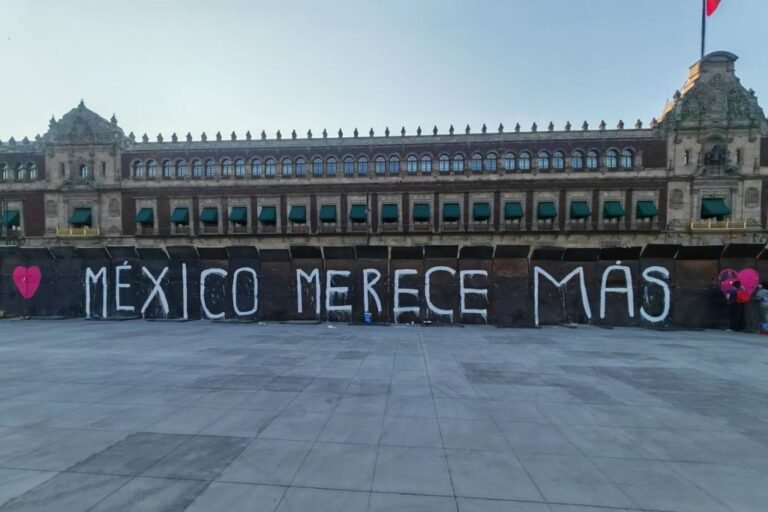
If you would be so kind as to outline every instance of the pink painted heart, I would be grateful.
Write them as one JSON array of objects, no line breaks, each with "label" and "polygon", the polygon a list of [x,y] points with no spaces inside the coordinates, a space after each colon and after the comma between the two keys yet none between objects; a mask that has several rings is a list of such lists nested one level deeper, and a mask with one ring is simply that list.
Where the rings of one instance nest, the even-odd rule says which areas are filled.
[{"label": "pink painted heart", "polygon": [[33,297],[36,293],[40,285],[42,278],[40,268],[37,266],[23,267],[25,266],[17,266],[13,272],[13,280],[21,295],[27,300]]},{"label": "pink painted heart", "polygon": [[740,281],[745,290],[751,294],[756,290],[759,283],[759,273],[754,269],[744,269],[738,272],[733,269],[723,269],[719,275],[719,279],[721,290],[725,293],[730,288],[731,288],[734,281]]}]

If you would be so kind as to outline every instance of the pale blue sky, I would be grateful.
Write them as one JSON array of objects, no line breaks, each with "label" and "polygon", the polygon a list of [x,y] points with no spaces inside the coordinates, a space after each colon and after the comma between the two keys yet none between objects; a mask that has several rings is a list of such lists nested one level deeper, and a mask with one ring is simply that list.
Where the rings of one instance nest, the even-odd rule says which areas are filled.
[{"label": "pale blue sky", "polygon": [[[452,123],[461,130],[468,122],[476,132],[485,121],[492,130],[502,121],[510,130],[518,121],[522,126],[589,122],[594,126],[603,118],[612,127],[622,118],[629,126],[639,117],[646,123],[659,114],[667,98],[685,82],[688,67],[699,58],[700,0],[292,0],[187,0],[183,1],[135,0],[0,0],[0,139],[43,133],[52,114],[59,117],[84,98],[88,106],[108,118],[114,111],[126,132],[157,134],[223,134],[267,131],[271,138],[278,128],[286,136],[294,128],[303,136],[310,127],[318,136],[324,127],[334,134],[341,127],[350,136],[353,129],[398,132],[402,124],[412,134],[419,124],[428,133],[436,123],[442,133]],[[768,13],[767,0],[724,0],[709,24],[708,51],[727,50],[741,56],[736,69],[745,86],[754,88],[761,99],[768,97],[768,62],[764,32]]]}]

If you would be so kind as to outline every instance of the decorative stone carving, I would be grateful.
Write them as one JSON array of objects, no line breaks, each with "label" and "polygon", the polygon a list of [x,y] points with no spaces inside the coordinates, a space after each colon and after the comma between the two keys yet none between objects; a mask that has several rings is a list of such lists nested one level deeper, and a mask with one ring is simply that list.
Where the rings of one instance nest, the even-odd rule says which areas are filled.
[{"label": "decorative stone carving", "polygon": [[759,206],[760,200],[760,194],[758,189],[754,187],[750,187],[745,191],[744,198],[745,206],[748,208],[755,208]]},{"label": "decorative stone carving", "polygon": [[55,200],[47,200],[45,204],[45,212],[47,217],[56,217],[58,212],[57,203]]},{"label": "decorative stone carving", "polygon": [[118,199],[114,198],[109,201],[108,205],[109,217],[120,217],[120,203]]},{"label": "decorative stone carving", "polygon": [[500,134],[504,132],[504,127],[502,123],[500,123],[498,129],[498,133],[500,133]]},{"label": "decorative stone carving", "polygon": [[679,189],[674,189],[670,196],[670,208],[675,209],[679,209],[683,207],[684,195],[683,191]]}]

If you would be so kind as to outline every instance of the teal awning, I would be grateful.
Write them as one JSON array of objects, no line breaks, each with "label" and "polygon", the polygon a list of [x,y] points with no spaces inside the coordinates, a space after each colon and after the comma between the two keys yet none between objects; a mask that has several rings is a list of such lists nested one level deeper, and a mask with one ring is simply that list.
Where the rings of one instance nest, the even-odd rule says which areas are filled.
[{"label": "teal awning", "polygon": [[625,217],[625,212],[623,207],[620,201],[605,201],[604,206],[603,213],[604,219],[619,219]]},{"label": "teal awning", "polygon": [[188,208],[182,207],[178,207],[180,208],[175,208],[172,214],[171,219],[171,223],[175,224],[188,225],[189,223],[189,212]]},{"label": "teal awning", "polygon": [[537,206],[537,218],[542,220],[553,219],[557,217],[557,211],[554,202],[539,202]]},{"label": "teal awning", "polygon": [[491,215],[491,211],[490,204],[486,202],[481,202],[473,204],[473,221],[486,221],[490,219]]},{"label": "teal awning", "polygon": [[74,226],[92,226],[92,216],[90,208],[76,208],[69,220],[69,223]]},{"label": "teal awning", "polygon": [[218,208],[212,207],[205,207],[201,212],[200,217],[200,221],[205,224],[218,224]]},{"label": "teal awning", "polygon": [[709,199],[703,199],[702,202],[701,215],[702,219],[719,218],[730,216],[731,211],[725,203],[723,198],[711,198]]},{"label": "teal awning", "polygon": [[652,219],[658,216],[658,211],[656,206],[654,202],[649,200],[644,201],[638,201],[636,208],[636,215],[637,219]]},{"label": "teal awning", "polygon": [[291,207],[289,215],[289,220],[294,223],[302,224],[306,223],[306,206],[300,205],[295,205]]},{"label": "teal awning", "polygon": [[522,206],[520,202],[505,202],[504,215],[505,220],[515,220],[520,219],[524,217],[524,212]]},{"label": "teal awning", "polygon": [[358,204],[351,206],[350,212],[349,216],[353,223],[363,223],[367,222],[367,210],[366,205]]},{"label": "teal awning", "polygon": [[275,206],[266,206],[262,207],[258,218],[261,223],[266,224],[275,224],[277,219],[277,212]]},{"label": "teal awning", "polygon": [[431,216],[430,213],[430,205],[426,203],[416,203],[413,207],[413,220],[417,222],[422,221],[429,221]]},{"label": "teal awning", "polygon": [[460,207],[458,203],[443,203],[443,220],[449,222],[456,222],[460,220]]},{"label": "teal awning", "polygon": [[[570,209],[570,215],[571,219],[584,219],[590,217],[591,211],[587,202],[585,201],[572,201]],[[554,217],[555,215],[551,216]]]},{"label": "teal awning", "polygon": [[0,224],[10,228],[11,227],[20,227],[20,212],[16,210],[8,210],[2,215],[0,215]]},{"label": "teal awning", "polygon": [[319,217],[322,222],[332,223],[336,222],[337,218],[337,214],[336,205],[322,205],[320,210]]},{"label": "teal awning", "polygon": [[232,208],[229,215],[229,220],[236,224],[246,225],[248,222],[248,212],[247,207],[237,206]]},{"label": "teal awning", "polygon": [[142,208],[136,215],[133,220],[137,223],[145,225],[152,225],[154,221],[154,216],[152,208]]},{"label": "teal awning", "polygon": [[386,223],[394,223],[398,222],[399,215],[398,212],[398,204],[384,204],[382,207],[382,221]]}]

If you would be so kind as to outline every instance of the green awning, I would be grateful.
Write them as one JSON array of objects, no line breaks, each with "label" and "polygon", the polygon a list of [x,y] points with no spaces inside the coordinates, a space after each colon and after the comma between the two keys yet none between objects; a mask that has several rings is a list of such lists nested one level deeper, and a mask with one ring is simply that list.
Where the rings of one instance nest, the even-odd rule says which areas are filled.
[{"label": "green awning", "polygon": [[92,216],[90,208],[76,208],[69,220],[69,223],[74,226],[92,226]]},{"label": "green awning", "polygon": [[429,221],[431,216],[430,213],[430,205],[426,203],[416,203],[413,207],[413,220],[417,222],[424,221]]},{"label": "green awning", "polygon": [[15,210],[8,210],[2,215],[0,215],[0,224],[10,228],[11,227],[20,227],[20,215],[19,211]]},{"label": "green awning", "polygon": [[358,204],[351,206],[350,212],[349,216],[353,223],[363,223],[367,222],[367,209],[366,205]]},{"label": "green awning", "polygon": [[265,206],[261,208],[258,219],[261,223],[266,224],[276,224],[277,216],[276,206]]},{"label": "green awning", "polygon": [[443,203],[443,220],[449,222],[456,222],[460,220],[460,208],[458,203]]},{"label": "green awning", "polygon": [[300,205],[295,205],[291,207],[289,215],[289,220],[294,223],[301,224],[306,223],[306,206]]},{"label": "green awning", "polygon": [[384,204],[382,207],[382,221],[386,223],[394,223],[398,222],[398,217],[399,217],[397,204]]},{"label": "green awning", "polygon": [[319,217],[322,222],[335,223],[337,219],[337,214],[336,205],[322,205],[320,210]]},{"label": "green awning", "polygon": [[171,218],[171,223],[175,224],[188,225],[189,223],[189,212],[188,208],[183,207],[179,207],[174,209]]},{"label": "green awning", "polygon": [[658,216],[658,211],[656,206],[653,201],[645,200],[647,201],[638,201],[636,207],[636,215],[637,219],[652,219]]},{"label": "green awning", "polygon": [[554,202],[539,202],[537,206],[537,218],[541,220],[553,219],[557,217],[557,211]]},{"label": "green awning", "polygon": [[248,212],[247,207],[237,206],[231,209],[229,216],[229,220],[235,224],[246,225],[248,222]]},{"label": "green awning", "polygon": [[505,220],[515,220],[520,219],[524,217],[524,213],[521,202],[505,202],[504,214]]},{"label": "green awning", "polygon": [[136,215],[133,220],[137,223],[145,225],[152,225],[154,220],[153,209],[151,208],[142,208]]},{"label": "green awning", "polygon": [[620,201],[605,201],[604,206],[603,213],[604,219],[617,219],[622,218],[626,215],[623,207]]},{"label": "green awning", "polygon": [[473,221],[486,221],[490,219],[491,213],[490,204],[486,202],[482,202],[478,203],[474,203],[473,208]]},{"label": "green awning", "polygon": [[201,212],[200,217],[200,221],[205,224],[218,224],[218,208],[212,207],[205,207]]},{"label": "green awning", "polygon": [[[591,211],[587,202],[585,201],[572,201],[570,209],[570,215],[571,219],[584,219],[590,217]],[[538,217],[542,218],[541,215]]]},{"label": "green awning", "polygon": [[730,207],[729,209],[722,198],[710,198],[708,199],[703,199],[702,202],[701,215],[702,219],[719,218],[730,216],[731,212]]}]

